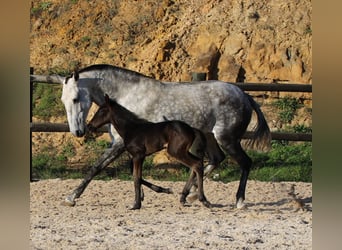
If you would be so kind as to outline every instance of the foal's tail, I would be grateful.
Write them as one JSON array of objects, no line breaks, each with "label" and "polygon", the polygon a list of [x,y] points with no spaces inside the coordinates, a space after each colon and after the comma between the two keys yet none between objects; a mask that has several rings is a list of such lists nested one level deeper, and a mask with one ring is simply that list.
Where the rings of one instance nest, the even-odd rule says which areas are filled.
[{"label": "foal's tail", "polygon": [[257,149],[257,150],[266,151],[270,150],[271,146],[271,133],[266,120],[259,106],[253,99],[250,95],[246,94],[247,97],[252,107],[256,113],[257,115],[257,124],[255,128],[253,129],[254,131],[254,135],[252,139],[248,140],[245,144],[248,148]]}]

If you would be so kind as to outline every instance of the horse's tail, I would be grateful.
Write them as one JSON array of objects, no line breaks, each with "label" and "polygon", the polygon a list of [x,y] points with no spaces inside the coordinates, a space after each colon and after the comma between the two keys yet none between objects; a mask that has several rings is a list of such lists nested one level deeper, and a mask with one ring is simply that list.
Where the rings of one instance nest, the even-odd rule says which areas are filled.
[{"label": "horse's tail", "polygon": [[259,106],[250,95],[246,94],[247,97],[252,107],[256,113],[257,115],[257,124],[255,128],[252,130],[254,130],[254,134],[253,138],[247,141],[246,141],[245,145],[249,148],[257,150],[266,151],[270,150],[271,146],[271,133],[269,127],[261,110]]}]

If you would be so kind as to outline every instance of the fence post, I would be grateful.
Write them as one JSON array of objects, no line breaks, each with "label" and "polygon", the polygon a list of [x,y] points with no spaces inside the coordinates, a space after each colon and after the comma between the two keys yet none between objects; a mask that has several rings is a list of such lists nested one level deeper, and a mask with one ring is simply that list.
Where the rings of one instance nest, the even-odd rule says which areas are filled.
[{"label": "fence post", "polygon": [[[30,182],[34,181],[33,180],[32,171],[32,131],[30,127]],[[33,94],[33,83],[30,79],[30,124],[32,124],[32,112]],[[33,67],[30,67],[30,74],[31,76],[34,72],[34,71]]]},{"label": "fence post", "polygon": [[193,72],[191,73],[192,81],[204,81],[206,80],[206,76],[207,74],[203,72]]}]

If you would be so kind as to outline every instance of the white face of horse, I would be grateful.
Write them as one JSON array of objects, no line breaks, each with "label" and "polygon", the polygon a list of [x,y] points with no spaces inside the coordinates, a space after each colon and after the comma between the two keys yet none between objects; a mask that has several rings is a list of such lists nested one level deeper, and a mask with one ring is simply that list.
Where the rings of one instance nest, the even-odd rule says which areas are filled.
[{"label": "white face of horse", "polygon": [[87,88],[80,86],[82,85],[78,82],[79,78],[77,71],[70,76],[72,77],[67,77],[64,82],[63,85],[62,95],[61,99],[65,107],[67,115],[68,123],[70,128],[70,132],[77,137],[81,137],[85,134],[86,130],[86,120],[89,110],[91,106],[91,100]]}]

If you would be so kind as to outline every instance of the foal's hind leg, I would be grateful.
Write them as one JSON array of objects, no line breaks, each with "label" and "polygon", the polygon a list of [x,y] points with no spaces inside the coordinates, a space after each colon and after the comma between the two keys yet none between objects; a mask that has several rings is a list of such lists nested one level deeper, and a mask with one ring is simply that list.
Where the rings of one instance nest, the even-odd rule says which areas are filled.
[{"label": "foal's hind leg", "polygon": [[189,178],[184,187],[181,195],[180,202],[184,205],[186,201],[186,197],[187,197],[190,191],[191,186],[192,186],[196,175],[198,190],[198,195],[199,201],[201,201],[203,205],[207,207],[211,207],[210,203],[206,198],[204,194],[203,181],[203,165],[200,159],[195,159],[193,156],[186,152],[183,156],[179,157],[179,154],[176,159],[177,159],[184,164],[191,168],[191,173]]},{"label": "foal's hind leg", "polygon": [[143,179],[141,179],[141,184],[146,186],[152,190],[158,193],[164,193],[171,194],[173,193],[171,189],[169,188],[164,188],[151,183]]},{"label": "foal's hind leg", "polygon": [[144,156],[133,156],[133,176],[134,182],[135,196],[135,200],[132,208],[130,209],[132,210],[139,209],[141,208],[142,196],[141,188],[142,180],[142,165],[144,160]]},{"label": "foal's hind leg", "polygon": [[218,143],[213,133],[206,133],[205,135],[207,143],[206,148],[206,152],[209,159],[209,164],[205,167],[204,171],[204,175],[207,176],[209,176],[216,167],[225,159],[225,155],[218,144]]},{"label": "foal's hind leg", "polygon": [[[225,155],[223,151],[222,151],[215,138],[213,133],[206,133],[205,135],[207,143],[206,148],[206,153],[209,160],[209,161],[208,165],[204,168],[204,179],[210,175],[217,166],[225,159]],[[195,178],[193,181],[193,185],[191,188],[188,198],[191,202],[197,199],[198,197],[197,186],[197,182]]]},{"label": "foal's hind leg", "polygon": [[[208,201],[207,200],[204,194],[203,181],[203,164],[202,164],[199,166],[194,168],[194,171],[196,174],[198,189],[199,202],[200,200],[206,207],[210,208],[211,206],[210,202]],[[193,180],[193,179],[189,181],[192,182]]]}]

